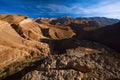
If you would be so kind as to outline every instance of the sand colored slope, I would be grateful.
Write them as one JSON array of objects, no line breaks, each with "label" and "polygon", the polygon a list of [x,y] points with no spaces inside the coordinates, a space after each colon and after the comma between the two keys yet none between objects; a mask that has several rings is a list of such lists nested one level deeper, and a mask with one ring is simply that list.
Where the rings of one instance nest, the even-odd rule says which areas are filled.
[{"label": "sand colored slope", "polygon": [[[24,64],[25,66],[30,61],[36,57],[37,57],[41,58],[42,56],[42,58],[48,55],[49,53],[49,48],[47,44],[45,43],[40,42],[33,40],[27,40],[21,37],[13,28],[8,22],[4,21],[1,21],[0,19],[0,79],[5,76],[9,76],[8,75],[7,73],[9,73],[9,75],[10,75],[17,72],[16,69],[20,66],[21,62],[22,64],[24,63],[20,69],[18,71],[25,67]],[[8,67],[10,72],[6,72],[5,71],[7,68],[8,70]],[[31,30],[33,29],[34,32],[34,29],[35,28],[31,28]],[[30,26],[32,25],[28,25],[25,27]],[[12,65],[14,65],[14,69],[13,67]],[[23,27],[22,25],[21,29]],[[36,60],[38,58],[34,59]]]},{"label": "sand colored slope", "polygon": [[26,19],[22,21],[18,24],[20,25],[17,27],[21,29],[21,31],[25,37],[25,38],[30,39],[38,40],[43,37],[42,34],[40,27],[40,25],[32,20],[33,19]]},{"label": "sand colored slope", "polygon": [[17,24],[21,21],[27,18],[26,16],[22,15],[10,14],[0,14],[0,20],[6,21],[11,24],[13,24],[11,23]]},{"label": "sand colored slope", "polygon": [[14,46],[19,45],[20,47],[20,43],[21,45],[23,40],[16,32],[10,25],[10,24],[4,21],[0,21],[0,43],[5,45],[8,46]]},{"label": "sand colored slope", "polygon": [[55,40],[58,40],[70,38],[74,36],[75,34],[71,28],[66,26],[61,26],[59,27],[50,27],[49,32],[50,37]]},{"label": "sand colored slope", "polygon": [[48,37],[54,40],[58,40],[70,38],[74,36],[75,34],[73,30],[68,26],[66,26],[54,25],[50,24],[50,21],[57,19],[55,18],[40,18],[39,20],[39,18],[35,20],[38,24],[39,23],[40,26],[43,34],[45,37]]}]

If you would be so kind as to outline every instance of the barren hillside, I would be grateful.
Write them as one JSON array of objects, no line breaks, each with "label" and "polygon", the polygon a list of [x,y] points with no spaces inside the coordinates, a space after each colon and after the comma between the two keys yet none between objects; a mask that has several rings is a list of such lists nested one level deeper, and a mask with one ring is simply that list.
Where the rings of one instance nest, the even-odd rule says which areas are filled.
[{"label": "barren hillside", "polygon": [[72,19],[71,17],[65,17],[61,19],[54,18],[50,18],[32,19],[22,15],[13,15],[1,14],[0,17],[0,80],[120,80],[120,64],[119,66],[120,58],[119,60],[120,54],[119,50],[120,48],[119,35],[120,31],[119,27],[120,27],[119,23],[104,27],[100,27],[96,21],[92,21],[84,20],[81,21]]}]

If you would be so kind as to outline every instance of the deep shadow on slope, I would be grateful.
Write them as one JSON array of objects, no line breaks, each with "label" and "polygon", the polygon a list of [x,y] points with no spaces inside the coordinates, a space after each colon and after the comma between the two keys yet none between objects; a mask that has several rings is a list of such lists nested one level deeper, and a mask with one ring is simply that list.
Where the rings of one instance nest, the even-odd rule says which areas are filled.
[{"label": "deep shadow on slope", "polygon": [[54,40],[46,39],[42,39],[40,40],[41,42],[49,44],[51,51],[52,54],[55,53],[59,54],[66,53],[66,49],[78,48],[76,47],[80,46],[74,42],[76,42],[74,37],[71,38],[59,40]]},{"label": "deep shadow on slope", "polygon": [[95,42],[86,40],[80,40],[76,38],[76,36],[73,37],[68,39],[56,40],[45,39],[41,39],[41,42],[49,44],[49,46],[51,50],[51,54],[63,54],[67,53],[67,50],[71,49],[75,50],[73,49],[78,49],[82,51],[82,50],[86,51],[84,50],[89,49],[93,50],[94,53],[94,50],[99,52],[100,50],[100,53],[103,49],[109,51],[114,51],[114,49],[111,49],[105,45]]},{"label": "deep shadow on slope", "polygon": [[78,36],[79,39],[84,39],[93,41],[101,43],[110,47],[118,51],[120,51],[120,21],[119,23],[112,25],[108,26],[95,30],[87,32],[84,36],[80,37],[82,36]]},{"label": "deep shadow on slope", "polygon": [[25,37],[23,33],[22,28],[18,27],[20,25],[16,24],[11,24],[12,28],[14,28],[14,29],[22,38],[26,38]]},{"label": "deep shadow on slope", "polygon": [[52,37],[49,35],[49,28],[44,28],[42,29],[41,27],[41,29],[43,36],[50,38]]}]

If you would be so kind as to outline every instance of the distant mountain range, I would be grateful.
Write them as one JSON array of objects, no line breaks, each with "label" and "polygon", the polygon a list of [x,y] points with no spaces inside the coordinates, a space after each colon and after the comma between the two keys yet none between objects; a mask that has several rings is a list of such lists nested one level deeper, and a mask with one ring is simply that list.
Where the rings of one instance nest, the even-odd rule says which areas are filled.
[{"label": "distant mountain range", "polygon": [[84,18],[85,17],[81,18],[81,17],[76,19],[81,20],[86,20],[99,22],[97,23],[101,26],[111,25],[116,23],[120,21],[119,19],[108,18],[104,17],[96,17]]},{"label": "distant mountain range", "polygon": [[[88,18],[84,17],[75,18],[69,17],[60,17],[62,18],[58,18],[56,19],[51,21],[50,23],[56,25],[54,24],[67,25],[71,23],[76,23],[77,22],[78,23],[82,21],[89,21],[91,24],[91,21],[94,26],[95,24],[101,27],[108,25],[111,25],[116,23],[120,21],[119,19],[115,19],[103,17],[92,17]],[[94,20],[94,24],[93,22]]]}]

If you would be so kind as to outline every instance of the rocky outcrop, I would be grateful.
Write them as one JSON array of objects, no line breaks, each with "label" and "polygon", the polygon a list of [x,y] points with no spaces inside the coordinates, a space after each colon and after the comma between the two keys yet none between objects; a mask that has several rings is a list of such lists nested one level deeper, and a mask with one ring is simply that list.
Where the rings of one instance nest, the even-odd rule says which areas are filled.
[{"label": "rocky outcrop", "polygon": [[[38,67],[34,70],[30,72],[29,72],[24,76],[23,76],[21,80],[32,80],[36,79],[41,80],[41,79],[48,80],[48,79],[52,80],[56,79],[65,80],[83,80],[89,80],[87,79],[94,80],[107,80],[115,78],[120,78],[119,71],[119,67],[118,62],[119,64],[119,58],[116,58],[117,54],[110,51],[103,47],[101,47],[105,49],[97,52],[95,50],[91,49],[93,52],[90,54],[86,53],[85,47],[81,49],[79,46],[79,49],[72,50],[72,49],[67,52],[66,54],[56,55],[52,55],[45,59],[41,65],[37,66]],[[85,51],[81,50],[84,49]],[[97,48],[99,47],[97,46],[96,46]],[[102,46],[101,44],[100,46]]]}]

